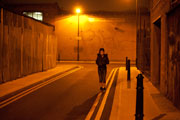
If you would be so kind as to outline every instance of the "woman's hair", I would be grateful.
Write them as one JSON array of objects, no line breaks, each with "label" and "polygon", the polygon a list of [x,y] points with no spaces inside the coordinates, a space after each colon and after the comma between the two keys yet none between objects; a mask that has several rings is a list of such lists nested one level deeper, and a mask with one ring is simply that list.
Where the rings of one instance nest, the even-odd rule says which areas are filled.
[{"label": "woman's hair", "polygon": [[104,52],[105,51],[104,48],[100,48],[99,50],[99,54],[102,50]]}]

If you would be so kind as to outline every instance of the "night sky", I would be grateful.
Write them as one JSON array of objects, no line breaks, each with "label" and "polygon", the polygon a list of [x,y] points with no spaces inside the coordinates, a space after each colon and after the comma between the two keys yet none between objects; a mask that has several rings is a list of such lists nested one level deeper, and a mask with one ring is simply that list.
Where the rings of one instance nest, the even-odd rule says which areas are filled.
[{"label": "night sky", "polygon": [[8,3],[47,3],[58,2],[60,7],[64,9],[65,10],[72,10],[76,7],[74,6],[81,6],[84,11],[99,11],[97,10],[104,11],[130,11],[135,10],[135,6],[136,0],[1,0]]}]

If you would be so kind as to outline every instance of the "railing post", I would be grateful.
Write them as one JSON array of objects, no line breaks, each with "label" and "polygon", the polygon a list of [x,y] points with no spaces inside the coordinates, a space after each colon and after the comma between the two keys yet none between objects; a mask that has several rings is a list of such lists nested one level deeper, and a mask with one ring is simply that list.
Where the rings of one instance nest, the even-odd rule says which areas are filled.
[{"label": "railing post", "polygon": [[130,80],[130,60],[128,58],[127,63],[127,80]]},{"label": "railing post", "polygon": [[143,80],[144,78],[142,74],[140,74],[136,77],[137,79],[137,86],[136,90],[137,88],[136,99],[136,109],[135,120],[143,120],[144,115],[143,112],[143,88],[144,90],[143,84]]}]

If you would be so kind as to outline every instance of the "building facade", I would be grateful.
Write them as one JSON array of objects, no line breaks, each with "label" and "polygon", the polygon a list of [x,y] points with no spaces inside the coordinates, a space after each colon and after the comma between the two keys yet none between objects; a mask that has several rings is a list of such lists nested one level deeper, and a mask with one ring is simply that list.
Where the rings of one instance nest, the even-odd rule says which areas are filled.
[{"label": "building facade", "polygon": [[167,66],[168,70],[167,83],[167,95],[174,103],[174,104],[180,108],[180,102],[179,104],[180,98],[180,5],[180,1],[171,1],[170,11],[167,14],[167,26],[168,24],[167,30],[168,34],[168,38],[167,45],[168,43],[167,50],[167,59],[168,63]]},{"label": "building facade", "polygon": [[11,11],[15,12],[16,13],[26,15],[33,18],[44,22],[49,23],[54,25],[54,23],[56,16],[60,15],[62,12],[60,8],[59,7],[58,3],[43,3],[39,4],[5,4],[4,6]]},{"label": "building facade", "polygon": [[137,34],[136,38],[137,36],[136,42],[137,48],[136,53],[137,51],[137,67],[142,71],[148,76],[150,75],[150,31],[151,33],[150,26],[150,9],[149,0],[144,0],[146,1],[141,0],[137,0],[137,6],[136,15],[137,23],[136,21],[137,30],[136,28]]},{"label": "building facade", "polygon": [[[150,69],[149,73],[150,75],[150,79],[155,86],[166,96],[174,103],[176,107],[180,108],[180,102],[179,104],[180,98],[180,11],[180,0],[150,0]],[[143,49],[139,45],[137,49]],[[138,54],[145,54],[145,52],[140,53],[139,51]],[[146,67],[146,66],[142,64],[137,67],[141,66]],[[138,55],[136,59],[141,59]],[[146,46],[149,47],[149,45]]]}]

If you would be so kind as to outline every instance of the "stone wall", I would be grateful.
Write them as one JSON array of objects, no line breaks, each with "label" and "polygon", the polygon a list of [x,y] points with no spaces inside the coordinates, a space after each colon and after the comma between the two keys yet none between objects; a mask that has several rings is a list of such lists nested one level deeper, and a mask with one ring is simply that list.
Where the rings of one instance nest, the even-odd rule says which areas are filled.
[{"label": "stone wall", "polygon": [[[135,20],[136,18],[134,13],[129,14],[127,13],[123,13],[123,14],[106,16],[100,15],[81,15],[80,18],[80,38],[81,36],[80,45],[80,60],[89,61],[93,61],[96,59],[99,48],[104,47],[109,56],[110,61],[125,61],[126,56],[130,58],[131,60],[135,61],[136,59],[136,22]],[[56,33],[58,40],[58,55],[61,61],[62,60],[77,60],[77,33],[78,19],[76,15],[70,15],[72,16],[68,16],[65,18],[61,18],[57,19],[55,23],[56,29]]]},{"label": "stone wall", "polygon": [[48,26],[41,22],[34,20],[30,18],[18,15],[13,13],[6,10],[1,9],[1,28],[0,51],[1,58],[0,61],[0,83],[5,82],[19,78],[30,74],[43,71],[55,67],[56,63],[56,58],[57,46],[56,48],[57,43],[56,38],[54,32],[54,27],[52,26]]}]

